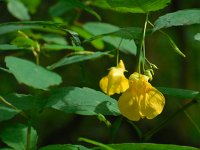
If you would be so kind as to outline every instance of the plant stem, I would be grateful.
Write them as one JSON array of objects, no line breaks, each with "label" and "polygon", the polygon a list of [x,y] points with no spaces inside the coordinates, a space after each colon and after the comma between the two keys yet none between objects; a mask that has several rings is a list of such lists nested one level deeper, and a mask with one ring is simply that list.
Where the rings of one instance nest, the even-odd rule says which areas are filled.
[{"label": "plant stem", "polygon": [[28,117],[25,113],[13,105],[7,101],[2,97],[0,95],[0,101],[7,105],[7,106],[20,112],[21,115],[27,119]]},{"label": "plant stem", "polygon": [[119,59],[119,49],[123,39],[121,38],[120,42],[119,43],[118,48],[116,50],[116,64],[118,67]]},{"label": "plant stem", "polygon": [[30,150],[31,134],[31,122],[32,121],[28,120],[28,124],[27,133],[27,137],[26,150]]},{"label": "plant stem", "polygon": [[107,150],[116,150],[106,145],[93,140],[88,139],[81,137],[77,140],[82,141],[95,145],[106,149]]},{"label": "plant stem", "polygon": [[138,66],[138,71],[140,75],[141,72],[141,68],[140,70],[141,63],[142,51],[145,39],[146,30],[147,28],[148,18],[149,12],[148,14],[147,12],[146,17],[143,30],[142,37],[139,50],[138,52],[139,56],[138,54],[139,59]]},{"label": "plant stem", "polygon": [[157,127],[156,127],[149,131],[145,134],[144,135],[142,139],[144,139],[141,141],[146,142],[155,134],[161,129],[164,127],[171,121],[180,113],[183,112],[188,108],[194,104],[198,103],[197,102],[196,98],[195,100],[194,98],[193,100],[186,104],[181,108],[175,112],[169,117],[165,120]]}]

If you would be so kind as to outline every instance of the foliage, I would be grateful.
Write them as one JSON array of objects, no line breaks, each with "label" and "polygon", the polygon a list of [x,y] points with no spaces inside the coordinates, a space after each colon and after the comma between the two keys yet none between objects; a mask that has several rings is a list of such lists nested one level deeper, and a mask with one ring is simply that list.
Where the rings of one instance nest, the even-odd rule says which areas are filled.
[{"label": "foliage", "polygon": [[[179,146],[179,143],[169,144],[161,144],[153,140],[152,137],[162,131],[178,114],[185,113],[200,134],[199,124],[194,120],[186,110],[195,104],[197,108],[200,98],[199,90],[190,90],[183,86],[179,88],[167,87],[157,87],[158,90],[151,86],[150,90],[151,94],[147,94],[148,89],[146,85],[152,85],[147,81],[153,79],[154,74],[163,69],[165,73],[159,78],[166,78],[165,74],[170,71],[162,67],[157,71],[158,67],[146,57],[153,57],[154,53],[145,41],[149,39],[153,39],[157,32],[161,33],[168,41],[163,44],[170,45],[178,55],[185,57],[188,53],[177,46],[176,41],[162,29],[173,27],[180,28],[180,26],[199,26],[200,22],[200,9],[184,9],[171,12],[167,8],[176,2],[168,0],[57,0],[49,3],[39,0],[25,1],[27,0],[7,0],[0,1],[3,5],[0,8],[5,8],[2,13],[6,14],[6,21],[1,21],[0,26],[0,46],[1,60],[3,63],[0,68],[1,73],[0,98],[0,120],[3,125],[0,129],[0,136],[2,143],[0,150],[60,150],[64,149],[75,150],[125,150],[130,149],[145,150],[143,149],[154,150],[158,149],[167,150],[197,150],[196,145],[186,146]],[[63,115],[68,119],[75,117],[79,118],[87,118],[91,119],[95,117],[106,125],[111,133],[110,141],[104,144],[100,142],[85,138],[80,138],[77,143],[63,139],[63,144],[48,143],[44,145],[42,144],[43,137],[39,128],[43,126],[41,116],[45,116],[43,119],[48,115],[48,111],[58,112]],[[138,78],[135,77],[134,84],[129,78],[129,88],[133,88],[131,95],[133,99],[128,99],[126,104],[125,111],[133,116],[136,110],[130,110],[127,108],[133,108],[131,102],[137,101],[139,107],[149,107],[149,114],[156,111],[151,110],[158,100],[155,95],[155,91],[161,95],[164,94],[166,103],[173,97],[175,102],[173,104],[178,102],[178,98],[184,102],[173,112],[163,112],[158,120],[148,121],[143,121],[140,123],[149,125],[148,130],[144,129],[145,133],[143,133],[143,125],[135,123],[129,120],[124,121],[122,118],[123,113],[119,111],[117,98],[118,100],[119,95],[110,96],[107,92],[110,87],[115,86],[115,93],[119,93],[121,78],[116,69],[123,73],[129,71],[137,70]],[[117,136],[123,122],[128,123],[133,127],[133,134],[138,140],[130,143],[114,141]],[[139,15],[135,21],[138,25],[123,26],[117,25],[111,21],[106,21],[105,17],[109,17],[109,13],[116,15],[117,22],[124,23],[128,15],[134,16]],[[102,67],[111,67],[110,61],[116,62],[116,66],[109,69],[112,74],[107,76],[106,81],[106,85],[102,85],[105,93],[99,91],[97,77],[103,76]],[[101,133],[98,129],[87,122],[83,128],[86,127],[92,132],[96,134],[94,138],[98,138]],[[118,67],[121,57],[127,65],[131,58],[136,65],[131,64],[132,68]],[[192,39],[199,44],[200,38],[199,31],[192,35]],[[59,126],[59,116],[54,116],[49,119],[55,121],[56,126]],[[78,121],[72,122],[74,127],[82,128]],[[163,58],[159,58],[158,63],[165,59],[164,53],[167,51],[164,46]],[[45,130],[51,131],[51,124],[46,124]],[[78,128],[75,135],[82,136]],[[158,17],[152,25],[151,21],[155,16]],[[138,112],[141,118],[144,119],[145,115]],[[152,42],[150,45],[155,48],[156,43]],[[91,144],[92,146],[83,143],[79,143],[80,141]],[[143,82],[141,77],[145,78],[145,85]],[[134,91],[136,91],[138,98],[135,97]],[[140,103],[145,97],[146,102]],[[119,18],[122,13],[125,18]],[[158,116],[162,111],[152,116]],[[69,132],[71,125],[67,126]],[[177,64],[174,60],[171,64]],[[125,95],[125,99],[131,98]],[[171,56],[172,52],[166,53]],[[157,143],[146,143],[147,141]]]}]

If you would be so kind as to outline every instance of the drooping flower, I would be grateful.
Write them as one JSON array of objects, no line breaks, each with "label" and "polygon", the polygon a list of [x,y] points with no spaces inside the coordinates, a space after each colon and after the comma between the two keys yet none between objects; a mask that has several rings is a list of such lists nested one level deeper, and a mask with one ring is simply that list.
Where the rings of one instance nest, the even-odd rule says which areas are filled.
[{"label": "drooping flower", "polygon": [[148,76],[139,74],[140,73],[134,72],[129,78],[129,87],[120,97],[118,103],[119,109],[123,116],[133,121],[137,121],[141,119],[142,118],[152,119],[161,113],[163,109],[165,103],[165,99],[162,93],[160,92],[155,88],[148,82],[149,78]]},{"label": "drooping flower", "polygon": [[101,79],[99,83],[100,87],[104,93],[106,93],[108,95],[112,95],[116,93],[118,93],[118,94],[127,90],[129,86],[128,79],[124,76],[125,68],[124,64],[122,60],[120,60],[119,64],[115,67],[110,68],[110,70],[107,76],[105,76]]}]

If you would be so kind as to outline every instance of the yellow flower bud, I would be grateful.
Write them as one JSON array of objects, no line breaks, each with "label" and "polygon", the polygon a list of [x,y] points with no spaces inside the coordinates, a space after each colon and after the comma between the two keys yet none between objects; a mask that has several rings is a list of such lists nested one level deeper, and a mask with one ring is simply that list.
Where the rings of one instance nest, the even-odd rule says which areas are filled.
[{"label": "yellow flower bud", "polygon": [[134,72],[129,78],[129,87],[120,97],[118,103],[119,109],[123,116],[133,121],[138,121],[142,118],[152,119],[161,113],[163,109],[165,103],[165,99],[162,93],[160,92],[155,88],[148,82],[149,78],[148,76],[139,74],[140,73]]},{"label": "yellow flower bud", "polygon": [[102,78],[99,83],[100,87],[104,93],[106,93],[108,95],[112,95],[116,93],[118,93],[118,94],[127,90],[129,86],[128,79],[124,76],[125,68],[124,64],[122,60],[121,59],[117,67],[112,67],[109,72],[108,75]]}]

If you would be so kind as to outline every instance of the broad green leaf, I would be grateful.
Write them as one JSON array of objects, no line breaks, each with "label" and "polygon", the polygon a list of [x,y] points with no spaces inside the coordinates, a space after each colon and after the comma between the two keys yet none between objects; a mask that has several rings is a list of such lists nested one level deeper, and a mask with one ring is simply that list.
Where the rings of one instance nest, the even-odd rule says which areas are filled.
[{"label": "broad green leaf", "polygon": [[30,16],[29,16],[27,8],[25,7],[23,3],[19,0],[8,0],[8,2],[7,6],[10,13],[15,17],[21,20],[30,20]]},{"label": "broad green leaf", "polygon": [[[10,126],[6,128],[1,132],[0,137],[2,140],[2,141],[15,150],[24,150],[26,149],[27,137],[27,126],[26,126],[22,124],[17,124]],[[35,149],[38,137],[36,132],[35,129],[31,128],[31,132],[30,145],[30,149]]]},{"label": "broad green leaf", "polygon": [[58,44],[63,45],[67,45],[67,42],[64,36],[62,36],[55,34],[45,34],[47,35],[42,35],[42,38],[45,42],[50,43]]},{"label": "broad green leaf", "polygon": [[[21,50],[24,49],[16,46],[17,45],[5,44],[0,44],[0,50],[6,50],[4,51],[11,50]],[[27,49],[26,48],[26,50],[27,50]]]},{"label": "broad green leaf", "polygon": [[166,87],[157,87],[158,90],[162,93],[166,95],[180,98],[185,99],[192,99],[196,97],[199,93],[198,91],[195,91],[184,89],[168,88]]},{"label": "broad green leaf", "polygon": [[200,41],[200,33],[197,33],[194,37],[195,40]]},{"label": "broad green leaf", "polygon": [[56,144],[58,145],[51,145],[44,147],[43,147],[38,150],[91,150],[81,145],[76,145],[66,144],[60,145]]},{"label": "broad green leaf", "polygon": [[51,91],[51,96],[50,94],[49,102],[47,106],[50,106],[55,109],[66,112],[67,113],[74,113],[84,115],[96,115],[100,114],[107,115],[118,115],[120,114],[116,100],[108,96],[103,93],[86,87],[82,88],[76,87],[68,87],[64,88]]},{"label": "broad green leaf", "polygon": [[166,28],[174,26],[179,26],[195,24],[200,24],[200,9],[191,9],[186,10],[181,10],[171,13],[169,13],[160,17],[156,20],[154,24],[155,24],[155,26],[153,30],[155,31],[163,28]]},{"label": "broad green leaf", "polygon": [[47,67],[48,69],[52,70],[56,68],[71,64],[84,61],[92,59],[95,59],[102,56],[107,55],[110,53],[108,52],[85,52],[75,55],[62,58],[62,59],[55,63]]},{"label": "broad green leaf", "polygon": [[73,46],[67,45],[53,44],[44,44],[42,47],[42,49],[49,50],[59,51],[60,50],[68,50],[83,51],[84,49],[84,48],[80,46]]},{"label": "broad green leaf", "polygon": [[50,86],[57,85],[59,85],[62,81],[61,77],[57,74],[46,69],[27,60],[22,59],[10,56],[9,56],[5,58],[6,65],[9,69],[9,70],[15,77],[19,83],[23,83],[34,88],[39,89],[47,90]]},{"label": "broad green leaf", "polygon": [[83,9],[96,17],[97,19],[101,20],[100,16],[94,11],[90,8],[88,7],[78,0],[59,0],[58,3],[57,3],[53,6],[50,8],[50,14],[53,16],[59,16],[70,10],[75,8],[79,8]]},{"label": "broad green leaf", "polygon": [[9,148],[0,148],[0,150],[13,150],[15,149]]},{"label": "broad green leaf", "polygon": [[[119,48],[120,50],[127,53],[134,54],[135,56],[137,49],[137,48],[133,39],[131,40],[123,39],[121,43],[121,45],[120,42],[122,38],[115,36],[108,36],[102,37],[102,33],[104,35],[110,33],[115,32],[119,30],[120,30],[120,28],[116,26],[110,24],[104,23],[94,22],[90,22],[83,25],[83,28],[90,33],[96,36],[98,36],[100,35],[104,41],[114,46],[115,48]],[[119,43],[120,45],[120,49],[119,47]]]},{"label": "broad green leaf", "polygon": [[0,121],[8,120],[12,118],[19,113],[20,113],[20,110],[16,110],[7,106],[6,107],[3,103],[2,105],[2,102],[0,102]]},{"label": "broad green leaf", "polygon": [[153,11],[156,11],[162,9],[167,6],[170,2],[172,0],[125,0],[127,1],[121,0],[95,0],[94,3],[94,5],[98,7],[99,5],[102,8],[115,10],[116,11],[122,12],[139,13],[145,13]]},{"label": "broad green leaf", "polygon": [[[82,28],[77,26],[72,26],[71,29],[72,30],[78,33],[79,35],[80,36],[84,38],[84,39],[88,39],[92,37],[92,34],[91,34]],[[91,43],[95,48],[100,49],[100,50],[104,48],[104,44],[102,40],[101,39],[98,39],[91,41]]]},{"label": "broad green leaf", "polygon": [[[113,144],[107,145],[115,149],[116,150],[198,150],[198,148],[191,147],[187,146],[183,146],[168,144],[159,144],[143,143],[125,143],[121,144]],[[96,150],[104,150],[106,149],[100,148],[93,148]]]}]

